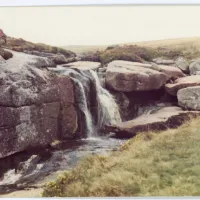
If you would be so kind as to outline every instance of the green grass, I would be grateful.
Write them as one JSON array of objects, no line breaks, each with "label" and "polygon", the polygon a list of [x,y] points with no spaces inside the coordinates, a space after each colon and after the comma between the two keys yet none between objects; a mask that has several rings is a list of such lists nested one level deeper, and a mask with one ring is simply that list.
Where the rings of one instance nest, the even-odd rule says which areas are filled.
[{"label": "green grass", "polygon": [[152,133],[153,132],[139,134],[121,147],[119,151],[113,153],[107,157],[99,156],[93,156],[83,159],[76,168],[75,167],[72,171],[66,172],[59,177],[57,181],[48,183],[43,192],[43,196],[50,197],[56,196],[63,197],[86,197],[93,196],[97,197],[114,196],[191,196],[200,195],[200,138],[200,118],[197,118],[190,121],[177,129],[170,129],[164,132]]}]

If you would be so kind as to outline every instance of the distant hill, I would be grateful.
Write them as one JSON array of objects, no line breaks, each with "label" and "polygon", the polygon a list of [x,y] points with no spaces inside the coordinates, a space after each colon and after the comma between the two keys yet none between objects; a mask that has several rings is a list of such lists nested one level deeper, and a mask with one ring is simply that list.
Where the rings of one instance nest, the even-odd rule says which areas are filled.
[{"label": "distant hill", "polygon": [[[154,48],[165,49],[163,48],[170,50],[181,51],[185,57],[189,58],[193,58],[200,57],[200,37],[194,37],[190,38],[179,38],[162,40],[158,40],[141,42],[137,42],[123,43],[118,45],[121,47],[123,47],[125,45],[137,45],[143,47],[149,47]],[[109,45],[108,46],[104,45],[83,45],[85,46],[77,45],[72,45],[70,46],[63,46],[62,48],[73,51],[79,55],[80,54],[91,52],[100,51],[105,50]]]},{"label": "distant hill", "polygon": [[100,46],[96,45],[71,45],[67,46],[63,46],[61,47],[67,50],[69,50],[77,54],[78,55],[85,53],[97,51],[105,50],[107,46],[101,45],[103,46],[99,45]]}]

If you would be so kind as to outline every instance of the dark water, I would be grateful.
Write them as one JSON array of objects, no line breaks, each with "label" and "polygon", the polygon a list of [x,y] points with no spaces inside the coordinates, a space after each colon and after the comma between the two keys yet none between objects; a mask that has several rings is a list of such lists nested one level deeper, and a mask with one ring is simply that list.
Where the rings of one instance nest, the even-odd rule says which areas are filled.
[{"label": "dark water", "polygon": [[105,155],[112,151],[116,150],[127,140],[122,140],[109,137],[105,136],[106,137],[99,137],[76,140],[76,141],[71,140],[63,142],[57,145],[53,148],[46,150],[41,150],[38,152],[31,152],[27,153],[23,152],[18,155],[15,155],[15,161],[11,162],[11,163],[7,161],[7,166],[5,166],[5,160],[0,160],[0,165],[4,166],[4,170],[1,174],[0,185],[0,194],[1,194],[24,188],[30,187],[42,181],[47,177],[57,171],[69,170],[76,166],[77,162],[83,158],[90,155],[97,154]]}]

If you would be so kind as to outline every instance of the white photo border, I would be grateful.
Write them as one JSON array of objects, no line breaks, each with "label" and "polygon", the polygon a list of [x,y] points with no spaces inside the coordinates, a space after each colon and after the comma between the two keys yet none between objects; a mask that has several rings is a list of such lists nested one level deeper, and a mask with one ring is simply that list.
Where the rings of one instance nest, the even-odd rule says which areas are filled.
[{"label": "white photo border", "polygon": [[200,5],[200,0],[0,0],[0,6],[80,6],[99,5]]}]

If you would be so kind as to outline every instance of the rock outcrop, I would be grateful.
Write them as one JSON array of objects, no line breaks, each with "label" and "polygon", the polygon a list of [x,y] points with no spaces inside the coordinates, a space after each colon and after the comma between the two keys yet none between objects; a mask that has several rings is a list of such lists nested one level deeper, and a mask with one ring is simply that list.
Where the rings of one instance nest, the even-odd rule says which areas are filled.
[{"label": "rock outcrop", "polygon": [[109,63],[107,68],[106,75],[106,83],[107,87],[116,91],[126,92],[137,91],[147,91],[159,89],[163,86],[164,86],[167,81],[173,77],[183,77],[184,75],[181,71],[181,70],[175,67],[165,66],[164,65],[146,64],[133,62],[123,61],[114,61],[110,63]]},{"label": "rock outcrop", "polygon": [[25,40],[20,38],[18,39],[10,37],[7,37],[7,41],[6,44],[3,44],[3,47],[14,51],[23,52],[28,54],[35,55],[42,57],[46,57],[53,61],[55,65],[59,64],[63,64],[76,61],[76,54],[71,51],[56,47],[51,46],[49,45],[38,43],[37,44],[35,43],[29,42]]},{"label": "rock outcrop", "polygon": [[29,51],[25,50],[24,52],[31,55],[37,55],[35,56],[45,57],[49,59],[56,64],[55,65],[55,66],[58,65],[64,64],[77,61],[77,58],[73,55],[75,54],[69,54],[69,56],[67,57],[64,55],[60,53],[55,54],[51,53],[42,52],[36,51]]},{"label": "rock outcrop", "polygon": [[113,126],[106,126],[105,129],[108,132],[114,132],[118,138],[129,138],[134,136],[140,132],[149,131],[155,131],[164,130],[170,128],[175,128],[179,126],[185,122],[185,121],[190,119],[190,117],[196,117],[200,115],[200,112],[196,111],[183,111],[181,108],[177,107],[165,107],[155,112],[143,115],[135,119],[128,121],[117,124],[119,125]]},{"label": "rock outcrop", "polygon": [[167,92],[171,95],[176,96],[178,91],[179,90],[183,88],[189,87],[192,86],[196,86],[200,85],[200,75],[192,75],[194,76],[189,76],[177,79],[174,83],[169,83],[165,85],[165,88]]},{"label": "rock outcrop", "polygon": [[50,64],[47,59],[22,53],[12,52],[14,57],[8,60],[0,66],[0,90],[1,94],[0,99],[0,158],[2,158],[21,151],[40,146],[45,146],[58,138],[73,138],[77,129],[77,115],[75,107],[74,90],[73,84],[70,78],[66,76],[60,76],[46,70],[38,69],[41,68],[46,68],[50,66]]},{"label": "rock outcrop", "polygon": [[183,107],[187,109],[198,110],[200,110],[200,86],[195,86],[193,87],[189,87],[179,90],[177,94],[178,100],[178,104]]}]

